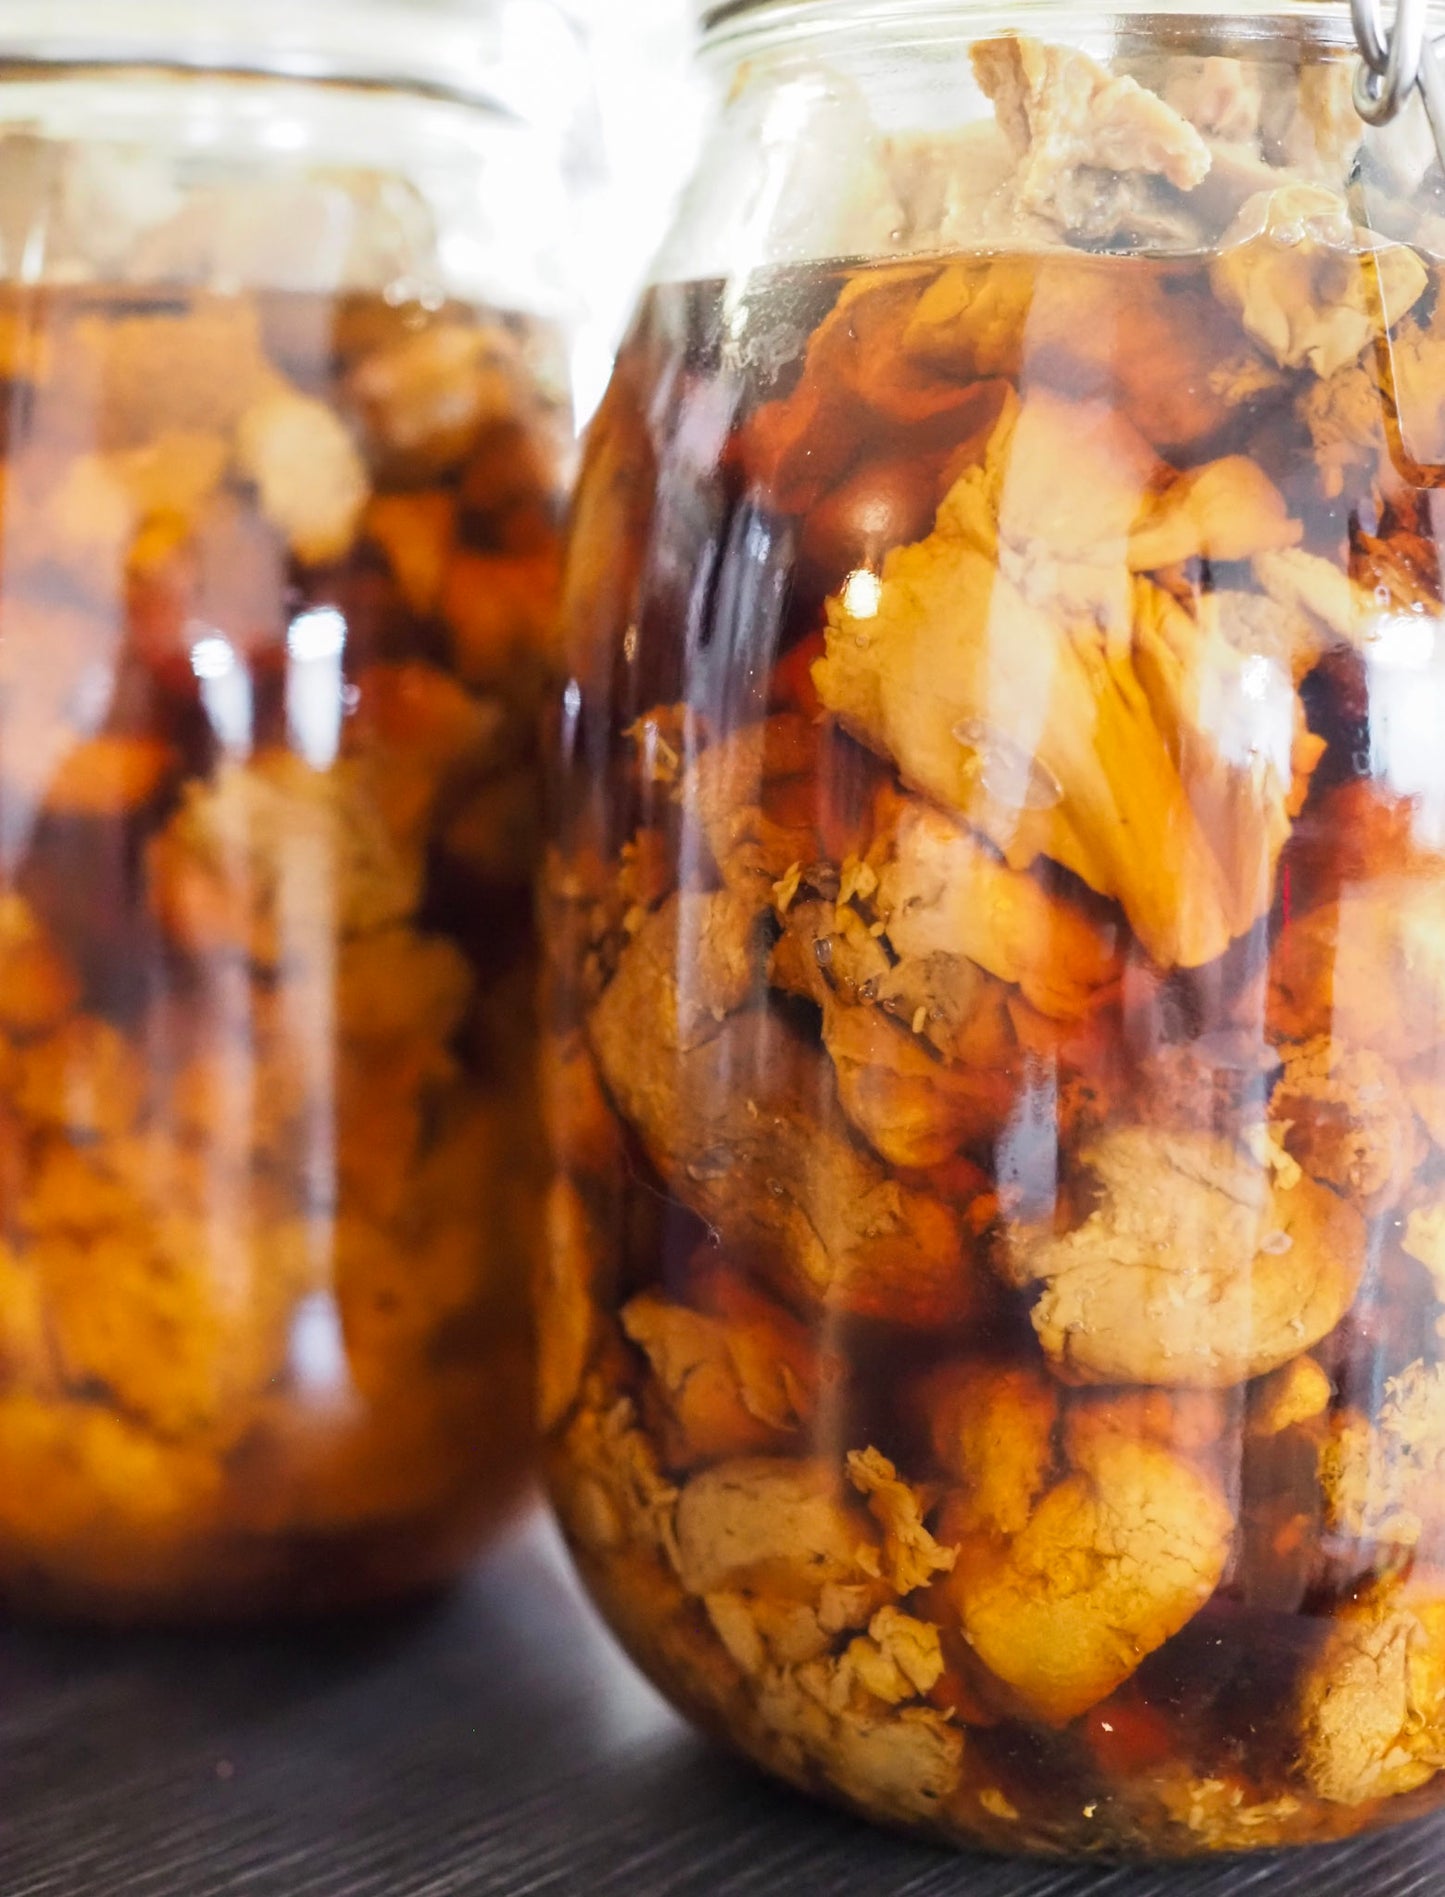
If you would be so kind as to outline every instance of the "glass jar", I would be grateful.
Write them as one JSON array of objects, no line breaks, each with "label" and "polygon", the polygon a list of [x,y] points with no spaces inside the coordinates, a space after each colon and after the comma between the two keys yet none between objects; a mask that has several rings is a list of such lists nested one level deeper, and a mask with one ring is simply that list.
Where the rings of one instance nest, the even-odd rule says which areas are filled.
[{"label": "glass jar", "polygon": [[568,473],[564,133],[518,90],[552,18],[545,6],[56,4],[9,7],[0,37],[0,365],[4,380],[0,595],[0,1116],[5,1130],[0,1292],[0,1600],[19,1608],[117,1618],[305,1612],[394,1598],[451,1577],[525,1485],[531,1402],[526,1285],[542,1193],[531,896],[537,846],[537,710],[551,672],[562,494]]},{"label": "glass jar", "polygon": [[1436,470],[1445,459],[1445,187],[1420,108],[1368,135],[1350,99],[1357,58],[1342,9],[1092,14],[1064,7],[840,0],[724,9],[711,41],[733,87],[589,441],[564,583],[560,830],[548,871],[551,1107],[560,1157],[542,1302],[542,1398],[555,1498],[584,1577],[634,1656],[676,1703],[776,1773],[878,1819],[1006,1852],[1168,1857],[1330,1840],[1426,1810],[1445,1778],[1445,666]]}]

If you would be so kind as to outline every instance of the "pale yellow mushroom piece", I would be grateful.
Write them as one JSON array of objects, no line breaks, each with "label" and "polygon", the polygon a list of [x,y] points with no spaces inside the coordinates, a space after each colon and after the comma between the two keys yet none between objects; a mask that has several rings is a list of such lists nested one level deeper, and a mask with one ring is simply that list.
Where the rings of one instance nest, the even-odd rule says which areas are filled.
[{"label": "pale yellow mushroom piece", "polygon": [[846,591],[828,602],[826,649],[813,674],[823,702],[856,737],[895,762],[905,779],[987,838],[1014,870],[1047,856],[1123,907],[1139,940],[1162,967],[1212,961],[1269,908],[1278,858],[1322,744],[1308,732],[1289,666],[1235,645],[1216,616],[1193,617],[1167,593],[1130,573],[1129,539],[1163,473],[1141,436],[1108,404],[1071,403],[1042,389],[1004,412],[981,465],[962,474],[940,506],[932,534],[885,557],[877,589],[859,601]]},{"label": "pale yellow mushroom piece", "polygon": [[341,560],[349,553],[359,535],[362,517],[371,493],[366,466],[347,428],[330,407],[317,399],[283,387],[266,395],[240,417],[236,443],[238,467],[255,484],[263,514],[284,534],[296,559],[306,565],[327,565]]},{"label": "pale yellow mushroom piece", "polygon": [[839,1471],[823,1462],[751,1456],[724,1462],[693,1475],[680,1491],[676,1512],[676,1569],[684,1590],[700,1599],[721,1592],[771,1593],[784,1600],[821,1609],[825,1600],[837,1606],[846,1598],[854,1624],[863,1625],[893,1592],[880,1575],[881,1534],[862,1505],[851,1497]]},{"label": "pale yellow mushroom piece", "polygon": [[1382,1543],[1439,1553],[1445,1530],[1445,1366],[1419,1360],[1388,1381],[1375,1419],[1353,1410],[1336,1417],[1318,1457],[1327,1524],[1337,1534],[1366,1543]]},{"label": "pale yellow mushroom piece", "polygon": [[[672,898],[643,924],[590,1017],[589,1036],[602,1079],[670,1189],[715,1227],[725,1246],[769,1271],[785,1295],[805,1304],[918,1325],[960,1321],[974,1308],[980,1291],[971,1238],[952,1206],[901,1182],[850,1138],[837,1103],[826,1061],[772,1014],[750,1007],[760,951],[750,942],[750,905],[726,894]],[[718,917],[739,910],[745,927],[717,931]]]},{"label": "pale yellow mushroom piece", "polygon": [[740,1280],[736,1272],[721,1264],[702,1273],[693,1288],[695,1307],[648,1292],[633,1298],[622,1309],[620,1320],[625,1334],[643,1353],[649,1364],[648,1396],[664,1420],[664,1444],[672,1467],[790,1447],[799,1442],[816,1411],[819,1365],[806,1329],[787,1313]]},{"label": "pale yellow mushroom piece", "polygon": [[1183,1627],[1213,1593],[1224,1571],[1235,1529],[1231,1513],[1215,1481],[1190,1461],[1148,1442],[1104,1432],[1074,1448],[1072,1471],[1043,1494],[1022,1529],[1008,1540],[966,1544],[947,1586],[965,1637],[979,1658],[1029,1715],[1051,1725],[1065,1725],[1116,1690],[1148,1656]]},{"label": "pale yellow mushroom piece", "polygon": [[1087,914],[1081,905],[1050,893],[1029,874],[1013,869],[936,806],[917,798],[892,798],[883,805],[885,821],[869,861],[877,866],[876,907],[893,954],[901,962],[966,958],[1003,983],[1018,987],[1031,1006],[1048,1016],[1066,1019],[1080,1017],[1119,974],[1117,930]]},{"label": "pale yellow mushroom piece", "polygon": [[1071,237],[1108,237],[1147,205],[1147,185],[1158,178],[1183,191],[1199,184],[1211,166],[1208,149],[1197,131],[1173,107],[1129,77],[1114,75],[1082,51],[1015,34],[977,42],[971,52],[977,83],[995,105],[999,125],[1019,161],[1012,194],[1017,213]]},{"label": "pale yellow mushroom piece", "polygon": [[1357,1211],[1288,1164],[1271,1167],[1231,1143],[1208,1135],[1123,1126],[1104,1135],[1079,1156],[1098,1187],[1097,1205],[1082,1222],[1064,1233],[1017,1229],[1008,1240],[1008,1271],[1021,1287],[1040,1286],[1031,1317],[1049,1359],[1073,1380],[1221,1388],[1266,1374],[1310,1348],[1338,1324],[1355,1296],[1366,1260],[1366,1229]]},{"label": "pale yellow mushroom piece", "polygon": [[1334,1614],[1325,1642],[1303,1677],[1299,1695],[1300,1767],[1311,1790],[1321,1799],[1353,1807],[1407,1794],[1429,1783],[1445,1763],[1445,1581],[1417,1574],[1406,1584],[1382,1582]]},{"label": "pale yellow mushroom piece", "polygon": [[1210,269],[1216,294],[1284,368],[1306,367],[1326,378],[1358,358],[1369,344],[1409,313],[1427,289],[1428,275],[1424,262],[1406,246],[1382,241],[1356,226],[1343,199],[1315,184],[1290,183],[1257,193],[1242,205]]},{"label": "pale yellow mushroom piece", "polygon": [[1247,1426],[1250,1436],[1267,1439],[1321,1417],[1328,1408],[1334,1391],[1330,1379],[1316,1359],[1306,1353],[1262,1379],[1251,1390]]},{"label": "pale yellow mushroom piece", "polygon": [[1237,561],[1296,545],[1303,535],[1300,523],[1291,519],[1282,495],[1254,461],[1238,455],[1209,463],[1181,477],[1148,501],[1141,518],[1130,533],[1128,555],[1131,569],[1148,572],[1200,557],[1215,562]]},{"label": "pale yellow mushroom piece", "polygon": [[1271,1099],[1270,1115],[1283,1129],[1282,1144],[1308,1175],[1333,1188],[1371,1214],[1398,1203],[1428,1152],[1428,1142],[1395,1069],[1375,1052],[1349,1047],[1322,1036],[1286,1049],[1283,1071]]}]

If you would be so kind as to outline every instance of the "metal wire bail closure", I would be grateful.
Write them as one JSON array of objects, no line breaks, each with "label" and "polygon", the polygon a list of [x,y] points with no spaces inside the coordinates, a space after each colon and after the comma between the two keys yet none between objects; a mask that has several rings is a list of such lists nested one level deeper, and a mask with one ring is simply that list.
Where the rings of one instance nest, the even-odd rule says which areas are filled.
[{"label": "metal wire bail closure", "polygon": [[1420,90],[1441,162],[1445,166],[1445,81],[1428,34],[1428,0],[1398,0],[1393,26],[1387,30],[1380,0],[1351,0],[1351,17],[1362,60],[1353,87],[1354,104],[1361,118],[1371,126],[1382,126],[1392,121],[1404,107],[1412,90]]},{"label": "metal wire bail closure", "polygon": [[1362,62],[1355,79],[1354,100],[1359,114],[1367,123],[1381,126],[1397,116],[1418,81],[1425,40],[1425,0],[1399,0],[1392,34],[1386,30],[1380,0],[1351,0],[1351,15]]}]

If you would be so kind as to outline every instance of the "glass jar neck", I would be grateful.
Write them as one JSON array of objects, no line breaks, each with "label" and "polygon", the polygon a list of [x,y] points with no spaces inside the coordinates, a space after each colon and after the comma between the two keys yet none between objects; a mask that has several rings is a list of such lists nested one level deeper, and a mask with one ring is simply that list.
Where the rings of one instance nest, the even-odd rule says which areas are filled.
[{"label": "glass jar neck", "polygon": [[0,14],[0,63],[140,67],[258,75],[390,87],[448,96],[536,123],[555,116],[548,101],[575,101],[584,82],[580,38],[565,13],[550,0],[507,5],[506,0],[8,0]]},{"label": "glass jar neck", "polygon": [[1076,0],[1005,0],[1005,4],[980,4],[978,0],[704,0],[699,9],[705,57],[735,61],[778,48],[860,39],[897,49],[906,44],[946,44],[1028,23],[1031,32],[1043,31],[1050,22],[1068,25],[1135,22],[1134,31],[1160,45],[1182,40],[1223,45],[1275,40],[1354,46],[1348,7],[1323,0],[1301,5],[1281,4],[1281,0],[1236,0],[1226,9],[1205,8],[1195,0],[1122,0],[1102,13],[1081,7]]}]

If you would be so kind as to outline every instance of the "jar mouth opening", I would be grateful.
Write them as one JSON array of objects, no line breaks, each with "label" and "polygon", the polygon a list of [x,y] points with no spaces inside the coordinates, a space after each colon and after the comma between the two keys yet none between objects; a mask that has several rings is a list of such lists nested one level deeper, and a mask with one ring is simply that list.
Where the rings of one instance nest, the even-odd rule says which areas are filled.
[{"label": "jar mouth opening", "polygon": [[[1028,21],[1079,19],[1076,0],[982,0],[834,0],[700,0],[698,15],[704,54],[775,40],[803,39],[847,32],[890,31],[895,45],[900,28],[920,41],[956,38],[963,29],[989,34]],[[1212,50],[1273,40],[1285,44],[1356,48],[1348,7],[1325,0],[1304,0],[1303,4],[1282,6],[1279,0],[1238,0],[1228,9],[1206,9],[1193,1],[1148,0],[1144,5],[1117,4],[1089,17],[1091,28],[1114,24],[1120,33],[1160,46]],[[1441,10],[1441,0],[1427,0],[1432,13]]]},{"label": "jar mouth opening", "polygon": [[35,75],[69,69],[134,70],[189,76],[288,80],[413,94],[461,103],[511,119],[550,118],[536,69],[548,66],[556,93],[574,92],[581,65],[581,42],[568,16],[551,0],[541,0],[525,19],[496,0],[80,0],[8,0],[0,10],[0,69]]},{"label": "jar mouth opening", "polygon": [[443,105],[457,106],[519,125],[525,123],[525,114],[499,96],[472,85],[457,85],[422,76],[394,78],[359,70],[353,72],[302,56],[247,60],[232,49],[225,55],[195,59],[179,48],[149,51],[98,44],[79,46],[65,54],[31,55],[13,47],[8,37],[0,32],[0,89],[9,81],[124,76],[262,84],[269,81],[321,87],[349,93],[406,96]]}]

